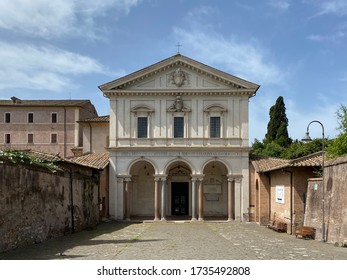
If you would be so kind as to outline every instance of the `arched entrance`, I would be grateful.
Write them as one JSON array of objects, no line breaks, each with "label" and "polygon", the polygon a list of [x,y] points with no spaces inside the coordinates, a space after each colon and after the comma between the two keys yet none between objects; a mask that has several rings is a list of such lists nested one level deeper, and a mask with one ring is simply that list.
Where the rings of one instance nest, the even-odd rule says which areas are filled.
[{"label": "arched entrance", "polygon": [[168,214],[174,217],[182,217],[191,215],[191,195],[192,197],[191,188],[191,170],[189,166],[185,162],[181,161],[176,161],[169,166],[167,171],[168,197]]},{"label": "arched entrance", "polygon": [[154,211],[154,197],[155,193],[154,186],[154,176],[155,170],[151,163],[144,160],[136,162],[132,165],[130,170],[131,180],[130,188],[129,193],[129,199],[130,201],[129,206],[130,216],[135,217],[139,217],[143,218],[148,217],[153,217]]},{"label": "arched entrance", "polygon": [[204,175],[203,186],[204,184],[203,191],[204,209],[204,213],[205,217],[222,218],[228,217],[228,170],[224,163],[218,161],[214,161],[209,163],[205,166],[203,171]]}]

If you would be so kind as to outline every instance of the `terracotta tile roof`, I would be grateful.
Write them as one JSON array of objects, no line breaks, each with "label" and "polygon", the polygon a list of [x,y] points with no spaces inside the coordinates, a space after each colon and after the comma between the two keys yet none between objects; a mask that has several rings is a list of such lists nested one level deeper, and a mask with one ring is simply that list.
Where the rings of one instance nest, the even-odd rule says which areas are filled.
[{"label": "terracotta tile roof", "polygon": [[99,152],[100,153],[91,153],[85,154],[81,156],[71,158],[67,159],[67,161],[81,165],[98,169],[104,169],[109,163],[109,155],[108,151],[103,153]]},{"label": "terracotta tile roof", "polygon": [[254,167],[256,172],[267,172],[290,167],[316,167],[322,165],[322,153],[318,152],[313,154],[292,160],[289,160],[277,158],[261,156],[251,155],[250,159],[251,163]]},{"label": "terracotta tile roof", "polygon": [[42,161],[55,162],[63,162],[64,160],[64,159],[57,155],[55,155],[38,151],[30,150],[23,150],[23,152],[27,154],[32,157],[33,157]]},{"label": "terracotta tile roof", "polygon": [[291,162],[291,166],[295,166],[300,167],[304,166],[305,167],[310,166],[314,167],[322,165],[322,152],[319,152],[306,156],[296,159],[292,160]]},{"label": "terracotta tile roof", "polygon": [[110,116],[108,115],[104,116],[101,116],[93,118],[85,119],[78,122],[109,122],[110,120]]},{"label": "terracotta tile roof", "polygon": [[291,160],[282,159],[278,158],[270,157],[263,156],[251,155],[251,163],[254,167],[256,172],[265,172],[271,170],[276,169],[281,166],[286,166],[290,161]]},{"label": "terracotta tile roof", "polygon": [[20,106],[24,107],[28,106],[39,107],[43,106],[46,107],[80,107],[86,104],[90,103],[90,100],[23,100],[13,97],[12,96],[12,100],[0,100],[0,106],[16,106],[20,107]]},{"label": "terracotta tile roof", "polygon": [[69,163],[72,164],[79,165],[96,169],[103,169],[108,165],[109,161],[109,153],[105,152],[106,153],[92,153],[83,155],[78,157],[66,158],[61,158],[60,156],[47,153],[33,150],[17,150],[24,153],[34,158],[45,162]]}]

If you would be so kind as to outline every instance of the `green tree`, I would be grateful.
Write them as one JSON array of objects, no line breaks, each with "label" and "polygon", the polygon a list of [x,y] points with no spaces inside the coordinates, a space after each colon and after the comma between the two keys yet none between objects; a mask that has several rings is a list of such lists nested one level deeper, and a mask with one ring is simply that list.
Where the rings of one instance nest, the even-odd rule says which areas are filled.
[{"label": "green tree", "polygon": [[338,120],[338,125],[337,129],[341,132],[340,133],[337,138],[333,140],[331,144],[326,148],[329,157],[332,158],[347,155],[347,106],[341,104],[339,108],[336,113],[336,116]]},{"label": "green tree", "polygon": [[338,125],[337,129],[341,131],[341,134],[343,134],[347,133],[347,106],[341,104],[339,108],[336,113],[336,116],[338,120]]},{"label": "green tree", "polygon": [[288,147],[292,141],[289,137],[288,130],[287,131],[288,124],[288,120],[286,114],[286,110],[283,98],[282,96],[279,96],[276,101],[275,105],[271,107],[269,112],[270,118],[267,128],[267,133],[265,137],[264,143],[267,144],[273,142],[283,147]]}]

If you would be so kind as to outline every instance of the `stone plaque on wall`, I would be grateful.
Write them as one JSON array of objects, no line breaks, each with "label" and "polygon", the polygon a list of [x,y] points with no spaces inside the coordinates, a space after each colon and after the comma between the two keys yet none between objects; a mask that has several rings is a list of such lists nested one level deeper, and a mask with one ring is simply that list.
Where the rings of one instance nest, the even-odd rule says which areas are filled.
[{"label": "stone plaque on wall", "polygon": [[204,193],[207,194],[221,194],[222,192],[222,188],[220,184],[205,184],[204,187]]}]

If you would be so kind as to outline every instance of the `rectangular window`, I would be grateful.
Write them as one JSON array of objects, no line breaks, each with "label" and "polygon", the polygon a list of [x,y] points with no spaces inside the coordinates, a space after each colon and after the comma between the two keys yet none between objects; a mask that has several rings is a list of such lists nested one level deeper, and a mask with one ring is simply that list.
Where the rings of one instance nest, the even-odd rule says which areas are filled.
[{"label": "rectangular window", "polygon": [[5,113],[5,123],[10,123],[11,121],[11,113]]},{"label": "rectangular window", "polygon": [[57,142],[57,134],[51,134],[51,142],[52,144],[56,144]]},{"label": "rectangular window", "polygon": [[28,123],[33,123],[34,121],[34,113],[28,113]]},{"label": "rectangular window", "polygon": [[148,121],[147,117],[138,117],[137,120],[137,137],[140,138],[147,138],[148,136]]},{"label": "rectangular window", "polygon": [[174,117],[174,138],[183,138],[184,136],[184,117]]},{"label": "rectangular window", "polygon": [[51,122],[53,123],[57,123],[57,113],[52,113],[51,116]]},{"label": "rectangular window", "polygon": [[30,133],[29,135],[28,133],[28,144],[33,144],[34,142],[34,134]]},{"label": "rectangular window", "polygon": [[5,134],[5,144],[10,144],[11,142],[11,135],[9,134]]},{"label": "rectangular window", "polygon": [[210,137],[213,138],[219,138],[220,136],[220,125],[221,127],[220,117],[210,117]]}]

